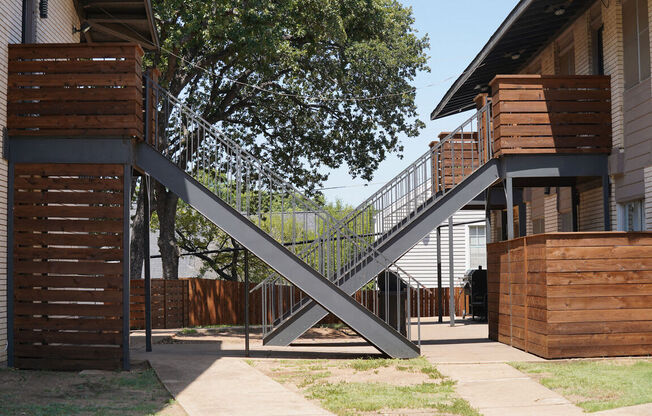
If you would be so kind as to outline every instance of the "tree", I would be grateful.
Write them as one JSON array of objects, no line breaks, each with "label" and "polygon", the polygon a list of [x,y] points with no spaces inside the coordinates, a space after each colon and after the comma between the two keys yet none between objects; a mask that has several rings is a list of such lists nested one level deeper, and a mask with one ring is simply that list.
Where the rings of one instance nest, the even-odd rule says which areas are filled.
[{"label": "tree", "polygon": [[[162,48],[148,56],[149,61],[162,72],[160,83],[176,97],[180,97],[199,114],[295,185],[311,192],[327,178],[326,168],[336,168],[346,163],[351,175],[369,180],[388,152],[402,152],[399,134],[415,137],[424,124],[416,119],[415,94],[410,82],[419,70],[428,70],[424,50],[429,46],[427,37],[418,37],[412,28],[411,10],[392,0],[220,0],[216,1],[154,0],[153,4]],[[178,249],[174,230],[178,199],[161,186],[156,184],[154,206],[160,222],[159,248],[163,257],[164,277],[176,278],[178,264]]]}]

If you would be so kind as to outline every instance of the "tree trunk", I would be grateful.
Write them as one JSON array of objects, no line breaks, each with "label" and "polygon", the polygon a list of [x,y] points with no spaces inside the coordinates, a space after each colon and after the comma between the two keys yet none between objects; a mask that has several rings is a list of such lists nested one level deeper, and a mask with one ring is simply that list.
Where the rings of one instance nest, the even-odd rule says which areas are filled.
[{"label": "tree trunk", "polygon": [[130,279],[141,279],[142,277],[143,264],[146,251],[145,252],[143,233],[150,231],[144,229],[145,225],[144,216],[144,200],[145,194],[141,179],[141,185],[138,191],[137,198],[137,202],[135,215],[132,221],[132,225],[130,241]]},{"label": "tree trunk", "polygon": [[179,255],[179,248],[176,240],[175,229],[176,212],[178,203],[178,197],[156,181],[154,186],[155,190],[156,204],[156,211],[158,216],[160,227],[158,242],[159,249],[161,254],[163,278],[170,279],[178,279]]}]

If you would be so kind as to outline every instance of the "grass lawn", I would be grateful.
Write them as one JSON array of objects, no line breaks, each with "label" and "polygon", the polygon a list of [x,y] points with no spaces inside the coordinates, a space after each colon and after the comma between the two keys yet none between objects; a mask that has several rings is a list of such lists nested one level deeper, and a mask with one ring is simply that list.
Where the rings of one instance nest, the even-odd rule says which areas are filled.
[{"label": "grass lawn", "polygon": [[543,385],[561,394],[586,411],[591,412],[652,402],[652,361],[639,359],[621,359],[617,360],[593,361],[574,361],[539,363],[509,363],[515,368],[534,377]]},{"label": "grass lawn", "polygon": [[0,369],[0,415],[6,416],[17,415],[43,416],[70,415],[149,415],[156,414],[174,416],[185,414],[181,408],[174,403],[151,369],[140,369],[127,372],[110,372],[106,371],[85,373]]},{"label": "grass lawn", "polygon": [[248,360],[247,362],[283,384],[291,386],[309,399],[317,401],[324,408],[339,415],[363,415],[387,412],[404,415],[415,414],[437,414],[471,416],[480,416],[466,401],[456,396],[454,388],[455,382],[443,376],[424,357],[410,360],[381,359],[337,360]]}]

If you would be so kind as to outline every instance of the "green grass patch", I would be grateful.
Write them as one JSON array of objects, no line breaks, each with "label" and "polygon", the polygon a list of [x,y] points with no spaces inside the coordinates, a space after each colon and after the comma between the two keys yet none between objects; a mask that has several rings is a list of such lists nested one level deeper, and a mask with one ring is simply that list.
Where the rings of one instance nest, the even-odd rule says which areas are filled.
[{"label": "green grass patch", "polygon": [[652,362],[643,360],[619,361],[582,361],[539,363],[509,363],[515,368],[525,373],[534,375],[541,384],[563,395],[588,412],[593,412],[621,407],[630,406],[652,402]]},{"label": "green grass patch", "polygon": [[382,409],[436,409],[443,412],[466,416],[480,415],[463,400],[454,397],[454,381],[445,381],[440,383],[425,383],[409,386],[397,386],[384,383],[316,383],[307,389],[308,397],[319,401],[324,408],[339,415],[353,415],[359,412],[367,412],[378,411]]}]

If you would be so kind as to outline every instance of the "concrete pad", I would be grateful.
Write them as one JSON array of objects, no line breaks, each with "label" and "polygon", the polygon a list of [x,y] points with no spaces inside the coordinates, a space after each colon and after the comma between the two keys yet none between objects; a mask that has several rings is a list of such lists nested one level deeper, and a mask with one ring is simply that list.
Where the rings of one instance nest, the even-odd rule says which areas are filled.
[{"label": "concrete pad", "polygon": [[147,359],[150,363],[163,383],[177,401],[190,416],[219,415],[280,415],[327,415],[331,414],[296,393],[292,392],[238,358],[221,356],[215,344],[156,344],[153,352],[133,351],[134,359]]},{"label": "concrete pad", "polygon": [[501,363],[486,363],[484,364],[437,364],[438,369],[441,373],[457,381],[456,392],[484,415],[489,416],[530,416],[549,415],[578,416],[584,414],[582,410],[571,403],[562,396],[546,388],[535,381],[507,364]]}]

